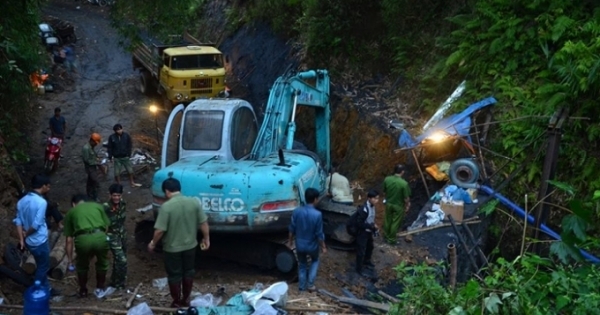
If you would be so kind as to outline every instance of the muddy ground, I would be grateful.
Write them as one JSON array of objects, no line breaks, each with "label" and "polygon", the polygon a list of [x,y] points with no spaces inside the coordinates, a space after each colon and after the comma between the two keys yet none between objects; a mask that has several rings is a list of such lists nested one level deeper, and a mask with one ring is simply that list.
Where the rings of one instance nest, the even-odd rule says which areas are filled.
[{"label": "muddy ground", "polygon": [[[25,166],[22,176],[25,181],[43,168],[43,157],[48,121],[55,107],[61,107],[68,129],[60,167],[52,176],[52,188],[49,194],[50,199],[59,203],[61,211],[66,213],[72,194],[85,191],[85,176],[80,157],[81,148],[92,132],[99,132],[105,140],[112,132],[113,125],[119,123],[133,136],[134,147],[159,158],[154,117],[147,108],[158,100],[143,96],[137,89],[138,77],[131,67],[131,56],[117,45],[117,33],[110,28],[105,9],[79,2],[54,0],[44,12],[72,22],[77,26],[78,41],[75,46],[78,62],[78,75],[72,75],[56,69],[53,79],[57,88],[56,92],[41,95],[35,99],[34,111],[30,118],[33,122],[29,129],[31,163]],[[356,180],[357,193],[364,200],[368,186],[380,181],[391,166],[390,159],[394,138],[384,132],[376,133],[374,118],[364,119],[365,110],[352,110],[351,105],[360,102],[361,94],[347,87],[339,87],[335,93],[338,106],[334,109],[333,140],[342,143],[333,148],[333,155],[342,161],[342,167],[352,171],[351,178]],[[419,261],[425,259],[425,250],[403,242],[395,247],[382,244],[379,238],[374,255],[380,280],[375,283],[356,279],[352,272],[354,256],[352,252],[330,250],[322,259],[317,286],[342,296],[341,288],[347,287],[358,296],[363,296],[366,289],[381,288],[394,281],[395,274],[392,268],[402,261]],[[131,291],[139,282],[143,283],[139,302],[145,301],[154,306],[167,306],[170,302],[167,290],[152,289],[151,280],[164,277],[162,257],[136,248],[133,237],[135,223],[144,217],[135,210],[151,203],[150,186],[155,166],[150,166],[135,177],[144,186],[132,189],[124,177],[124,198],[128,204],[127,229],[129,233],[129,250],[128,259],[129,271],[128,286]],[[195,292],[212,293],[222,287],[229,296],[253,287],[257,283],[269,284],[290,279],[275,272],[203,256],[197,268]],[[94,298],[80,299],[75,297],[76,287],[75,275],[71,273],[64,280],[51,282],[64,294],[61,301],[51,302],[55,306],[82,306],[93,305],[110,308],[123,308],[124,302],[130,295],[125,292],[119,292],[104,300]],[[290,300],[296,300],[295,306],[305,306],[310,302],[331,305],[336,312],[355,312],[350,307],[337,304],[330,299],[311,294],[299,295],[295,283],[290,283]],[[3,278],[0,287],[12,304],[21,304],[23,287]],[[372,134],[375,141],[367,145],[345,141],[357,133]],[[385,162],[380,164],[382,157],[367,151],[358,152],[355,147],[385,147]],[[260,85],[249,98],[256,100],[256,94],[266,96],[269,87]],[[112,168],[108,176],[101,181],[101,191],[105,192],[112,181]],[[161,129],[166,120],[166,113],[160,113],[156,118]],[[226,50],[237,51],[233,40],[225,42]],[[363,94],[363,102],[368,105],[373,101],[373,96]],[[258,75],[257,70],[246,68],[249,77]],[[2,224],[9,224],[9,218],[15,213],[10,211]],[[239,84],[243,84],[245,77],[237,74]],[[264,47],[254,47],[257,56]],[[93,277],[88,284],[91,289],[95,284]],[[361,168],[351,167],[355,163],[361,163]],[[233,62],[241,57],[233,54]],[[108,193],[103,193],[101,198],[106,199]],[[384,107],[380,115],[387,115]],[[353,158],[360,162],[350,162]],[[259,63],[251,67],[260,67]],[[382,210],[378,219],[382,219]]]}]

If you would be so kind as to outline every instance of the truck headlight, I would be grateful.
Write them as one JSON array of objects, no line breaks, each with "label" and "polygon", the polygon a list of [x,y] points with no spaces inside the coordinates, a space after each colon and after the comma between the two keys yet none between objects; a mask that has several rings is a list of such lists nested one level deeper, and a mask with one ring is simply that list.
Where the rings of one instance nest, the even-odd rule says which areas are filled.
[{"label": "truck headlight", "polygon": [[176,94],[175,95],[175,96],[177,100],[181,100],[183,98],[182,94],[178,93]]}]

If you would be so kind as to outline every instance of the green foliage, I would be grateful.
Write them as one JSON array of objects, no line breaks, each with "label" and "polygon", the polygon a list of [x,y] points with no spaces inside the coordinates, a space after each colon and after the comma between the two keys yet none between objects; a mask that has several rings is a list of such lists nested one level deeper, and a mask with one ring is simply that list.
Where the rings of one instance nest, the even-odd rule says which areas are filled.
[{"label": "green foliage", "polygon": [[21,123],[29,106],[22,106],[28,103],[33,90],[29,81],[29,74],[45,66],[45,51],[38,34],[39,30],[38,25],[41,20],[41,7],[47,1],[39,0],[25,0],[15,2],[8,5],[4,5],[0,11],[0,53],[0,99],[2,103],[2,111],[0,115],[0,135],[5,139],[5,145],[9,151],[13,160],[22,161],[27,161],[28,157],[24,152],[24,146],[23,135],[16,129]]},{"label": "green foliage", "polygon": [[[570,115],[596,118],[600,113],[597,103],[600,92],[600,81],[598,77],[600,66],[600,3],[584,0],[579,2],[540,0],[536,1],[475,0],[470,10],[447,19],[456,25],[455,30],[439,39],[440,47],[449,52],[442,67],[438,68],[437,76],[445,80],[457,77],[467,79],[469,83],[464,102],[493,95],[498,99],[495,119],[511,121],[499,124],[491,145],[492,149],[517,161],[507,167],[506,172],[512,172],[528,155],[543,149],[525,170],[524,175],[516,178],[511,185],[509,194],[518,195],[534,190],[539,183],[545,152],[545,130],[551,115],[559,108],[567,108]],[[572,172],[557,172],[557,180],[577,183],[575,189],[589,191],[600,189],[600,166],[596,144],[600,137],[600,125],[579,119],[565,122],[565,130],[561,142],[558,170],[577,170]],[[559,204],[567,196],[559,195]]]},{"label": "green foliage", "polygon": [[195,33],[199,18],[203,10],[204,0],[129,0],[127,1],[116,1],[116,3],[111,9],[111,16],[112,24],[125,39],[121,44],[127,45],[131,42],[138,41],[150,37],[157,39],[164,43],[169,43],[179,41],[182,34],[187,30],[191,33]]},{"label": "green foliage", "polygon": [[482,279],[472,279],[457,286],[455,290],[451,290],[438,281],[438,268],[425,265],[409,266],[403,263],[396,268],[399,281],[404,291],[399,297],[402,301],[393,307],[389,314],[447,314],[458,315],[481,314],[533,314],[537,315],[566,314],[595,314],[600,304],[600,284],[597,280],[600,275],[600,270],[596,265],[574,266],[555,264],[550,260],[531,255],[526,255],[511,261],[501,259],[489,264]]},{"label": "green foliage", "polygon": [[26,101],[32,90],[30,86],[28,75],[43,66],[42,59],[44,48],[38,35],[38,25],[41,21],[40,14],[41,5],[46,1],[38,0],[28,0],[4,6],[0,13],[0,47],[0,99],[2,99],[2,107],[4,112],[15,112],[23,108],[22,104]]},{"label": "green foliage", "polygon": [[256,19],[267,21],[280,34],[298,37],[304,45],[307,56],[316,67],[325,66],[333,70],[330,61],[341,58],[346,60],[352,65],[360,65],[366,68],[380,67],[384,69],[387,65],[381,63],[383,57],[388,55],[382,52],[383,48],[381,43],[385,41],[385,33],[381,31],[383,27],[381,19],[381,9],[378,1],[368,1],[350,0],[346,1],[326,0],[321,1],[313,0],[306,1],[290,0],[258,0],[249,4],[247,22]]}]

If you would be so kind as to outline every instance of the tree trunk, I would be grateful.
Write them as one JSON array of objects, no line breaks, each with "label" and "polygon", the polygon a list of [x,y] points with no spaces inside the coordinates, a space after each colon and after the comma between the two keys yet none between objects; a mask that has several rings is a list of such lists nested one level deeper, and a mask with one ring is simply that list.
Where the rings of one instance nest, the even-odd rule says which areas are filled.
[{"label": "tree trunk", "polygon": [[22,269],[28,274],[33,274],[37,268],[35,260],[33,255],[30,254],[26,260],[26,262],[22,265]]},{"label": "tree trunk", "polygon": [[49,240],[49,245],[51,250],[53,249],[62,233],[58,231],[53,231],[50,233]]},{"label": "tree trunk", "polygon": [[[67,254],[65,255],[57,267],[53,268],[51,272],[51,278],[52,278],[56,280],[62,280],[67,273],[69,263]],[[75,260],[76,255],[77,254],[73,253],[73,257]]]},{"label": "tree trunk", "polygon": [[66,237],[62,234],[54,247],[50,253],[50,269],[52,269],[56,267],[62,260],[66,253]]},{"label": "tree trunk", "polygon": [[[33,274],[37,268],[35,260],[33,256],[34,255],[29,255],[25,262],[24,264],[23,262],[22,268],[25,272],[29,274]],[[57,243],[57,242],[62,234],[58,231],[52,231],[49,237],[49,245],[51,250],[53,250]]]}]

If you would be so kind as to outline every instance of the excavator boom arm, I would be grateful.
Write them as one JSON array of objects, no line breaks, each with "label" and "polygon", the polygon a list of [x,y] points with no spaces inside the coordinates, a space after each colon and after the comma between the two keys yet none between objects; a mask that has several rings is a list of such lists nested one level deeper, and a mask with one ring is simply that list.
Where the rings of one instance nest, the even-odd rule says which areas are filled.
[{"label": "excavator boom arm", "polygon": [[[292,149],[295,129],[295,117],[298,106],[306,106],[315,108],[316,152],[327,166],[330,162],[329,122],[330,113],[329,100],[329,88],[330,82],[327,70],[311,70],[298,73],[287,73],[277,79],[270,92],[266,108],[264,120],[250,155],[250,159],[258,160],[280,149]],[[313,85],[306,81],[314,81]]]}]

